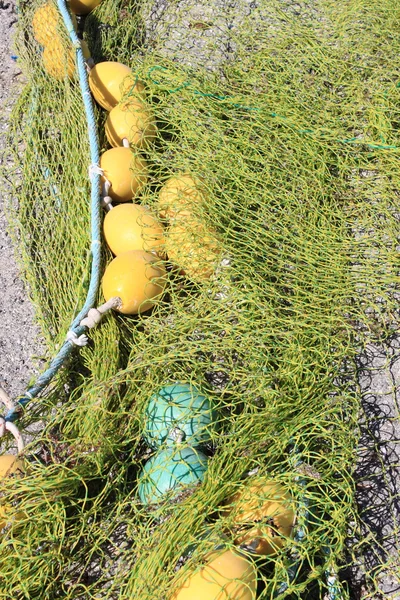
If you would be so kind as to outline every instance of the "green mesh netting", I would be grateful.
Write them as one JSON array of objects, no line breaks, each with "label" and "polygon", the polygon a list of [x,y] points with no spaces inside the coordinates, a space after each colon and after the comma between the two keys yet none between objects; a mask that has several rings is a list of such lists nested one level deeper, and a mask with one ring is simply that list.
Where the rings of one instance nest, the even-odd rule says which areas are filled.
[{"label": "green mesh netting", "polygon": [[[209,280],[196,282],[168,267],[166,292],[151,312],[132,318],[110,313],[91,334],[92,342],[72,358],[43,396],[29,406],[22,425],[41,418],[44,426],[26,449],[28,472],[24,478],[3,480],[2,496],[21,517],[17,525],[4,528],[0,541],[1,598],[171,600],[184,578],[205,563],[217,546],[232,548],[239,529],[222,507],[256,478],[280,482],[288,491],[305,539],[289,538],[277,553],[259,558],[243,548],[243,553],[257,568],[257,597],[325,598],[327,574],[359,561],[374,536],[360,538],[354,479],[359,432],[360,396],[354,358],[373,342],[378,343],[395,333],[398,319],[399,154],[400,90],[398,86],[400,9],[396,0],[233,1],[228,2],[106,0],[78,25],[95,61],[116,60],[129,65],[146,86],[147,100],[157,118],[158,137],[144,153],[151,175],[137,201],[156,210],[161,185],[176,173],[189,173],[201,180],[206,200],[197,218],[215,235],[222,253],[219,266]],[[20,255],[51,358],[64,339],[71,321],[82,306],[88,286],[90,260],[89,149],[79,84],[67,77],[68,35],[59,23],[64,52],[65,78],[55,80],[43,67],[41,48],[33,37],[32,18],[41,1],[20,2],[18,52],[27,81],[14,110],[9,133],[17,211],[12,216]],[[191,382],[217,405],[220,425],[204,450],[209,457],[204,483],[150,508],[138,501],[138,474],[151,452],[143,439],[145,408],[150,397],[166,383]],[[365,569],[363,596],[377,598],[376,564]],[[219,600],[255,598],[248,587],[233,593],[232,586],[217,596]],[[102,150],[109,148],[104,135],[105,111],[96,107]],[[353,593],[342,572],[341,594],[344,599]],[[396,578],[396,557],[381,557]],[[113,258],[104,244],[104,265]],[[299,568],[293,581],[288,574],[295,563]]]}]

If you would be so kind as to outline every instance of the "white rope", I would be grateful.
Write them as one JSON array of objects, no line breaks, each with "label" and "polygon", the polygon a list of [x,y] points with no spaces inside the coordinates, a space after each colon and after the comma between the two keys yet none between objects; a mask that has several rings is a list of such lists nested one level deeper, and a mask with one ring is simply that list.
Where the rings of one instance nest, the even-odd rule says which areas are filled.
[{"label": "white rope", "polygon": [[87,316],[80,322],[80,326],[86,327],[90,329],[96,326],[101,320],[104,315],[112,309],[120,307],[122,303],[120,297],[114,297],[102,305],[97,308],[91,308],[88,312]]},{"label": "white rope", "polygon": [[15,405],[3,389],[0,386],[0,401],[5,405],[8,410],[10,410],[14,409]]},{"label": "white rope", "polygon": [[84,334],[78,336],[73,330],[69,330],[66,336],[66,340],[72,345],[79,346],[77,347],[82,347],[88,344],[88,337]]},{"label": "white rope", "polygon": [[[86,327],[90,329],[96,326],[101,320],[104,315],[112,309],[120,307],[122,303],[121,299],[118,297],[114,297],[105,303],[97,308],[91,308],[85,318],[81,320],[80,325],[82,327]],[[73,330],[69,330],[66,336],[66,340],[71,344],[80,347],[87,346],[89,339],[85,334],[77,335]]]},{"label": "white rope", "polygon": [[18,453],[22,452],[24,448],[24,442],[21,434],[19,430],[15,424],[7,421],[2,417],[0,417],[0,438],[5,436],[6,432],[11,433],[14,437],[17,443]]},{"label": "white rope", "polygon": [[112,199],[109,195],[109,191],[111,187],[111,182],[107,179],[106,178],[102,186],[102,190],[101,205],[106,211],[110,211],[113,208],[112,203]]},{"label": "white rope", "polygon": [[101,198],[101,205],[106,211],[110,211],[113,208],[112,203],[112,198],[109,196],[104,196],[102,197]]},{"label": "white rope", "polygon": [[101,175],[101,177],[104,173],[103,169],[97,164],[95,163],[91,163],[93,164],[90,164],[88,169],[89,175],[89,179],[91,180],[93,179],[95,175]]},{"label": "white rope", "polygon": [[169,433],[169,437],[173,439],[177,444],[181,443],[185,440],[186,436],[185,432],[176,426],[175,428],[170,431]]},{"label": "white rope", "polygon": [[109,191],[111,187],[111,183],[106,177],[102,186],[102,194],[103,196],[107,196],[109,195]]}]

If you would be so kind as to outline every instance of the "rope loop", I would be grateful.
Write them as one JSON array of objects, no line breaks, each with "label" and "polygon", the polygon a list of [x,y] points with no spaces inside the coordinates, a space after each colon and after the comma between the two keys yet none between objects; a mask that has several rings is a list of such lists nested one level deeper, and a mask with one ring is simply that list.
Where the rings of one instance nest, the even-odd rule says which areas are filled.
[{"label": "rope loop", "polygon": [[0,438],[4,437],[7,432],[11,433],[14,437],[17,443],[18,453],[22,452],[24,448],[24,442],[21,434],[19,430],[15,424],[11,422],[5,420],[4,417],[0,416]]}]

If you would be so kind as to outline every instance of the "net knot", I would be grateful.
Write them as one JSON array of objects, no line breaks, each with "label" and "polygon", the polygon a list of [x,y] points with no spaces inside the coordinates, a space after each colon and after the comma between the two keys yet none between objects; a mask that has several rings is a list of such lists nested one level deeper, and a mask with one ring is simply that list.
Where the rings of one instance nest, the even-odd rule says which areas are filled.
[{"label": "net knot", "polygon": [[67,334],[66,339],[71,345],[76,345],[74,346],[82,347],[88,344],[88,338],[85,334],[81,334],[79,337],[73,330],[69,330]]},{"label": "net knot", "polygon": [[92,181],[94,179],[95,175],[100,175],[101,177],[104,173],[103,169],[97,164],[95,163],[91,163],[93,164],[90,164],[88,169],[89,175],[89,179]]}]

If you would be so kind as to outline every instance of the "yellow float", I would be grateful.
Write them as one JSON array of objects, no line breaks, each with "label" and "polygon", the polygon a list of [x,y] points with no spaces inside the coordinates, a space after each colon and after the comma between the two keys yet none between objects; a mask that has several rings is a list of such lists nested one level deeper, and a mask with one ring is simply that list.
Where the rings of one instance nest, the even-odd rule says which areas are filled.
[{"label": "yellow float", "polygon": [[48,74],[60,81],[67,75],[71,80],[74,76],[75,72],[75,55],[74,51],[71,47],[65,48],[62,43],[60,37],[56,37],[44,48],[42,58],[44,67]]},{"label": "yellow float", "polygon": [[166,274],[165,267],[155,255],[141,250],[134,250],[118,255],[107,267],[102,280],[102,288],[104,297],[106,301],[118,296],[123,304],[117,310],[122,313],[132,315],[142,313],[152,308],[163,292],[166,282]]},{"label": "yellow float", "polygon": [[[10,454],[0,455],[0,480],[2,481],[11,477],[20,478],[25,472],[25,468],[24,461],[17,456]],[[25,517],[24,513],[20,512],[11,505],[5,502],[2,498],[0,501],[0,530],[2,530],[7,526],[9,526]],[[4,421],[4,419],[1,419],[1,425],[4,434],[4,429],[12,434],[16,440],[19,454],[23,451],[24,443],[21,435],[18,429],[14,423]],[[14,405],[4,391],[0,387],[0,401],[10,410]]]},{"label": "yellow float", "polygon": [[209,556],[207,564],[187,577],[179,589],[172,596],[169,600],[256,600],[257,574],[254,565],[247,559],[234,550],[216,551]]},{"label": "yellow float", "polygon": [[[6,454],[7,455],[0,456],[0,479],[8,478],[12,476],[19,477],[23,475],[25,471],[25,469],[23,461],[15,456]],[[18,511],[13,507],[7,504],[0,502],[0,531],[14,522],[24,518],[24,513]]]},{"label": "yellow float", "polygon": [[68,3],[72,12],[76,15],[86,15],[90,13],[95,8],[100,4],[101,0],[69,0]]},{"label": "yellow float", "polygon": [[[35,38],[41,46],[45,46],[53,41],[58,34],[57,32],[57,28],[60,18],[58,10],[51,2],[47,2],[36,10],[33,17],[32,24]],[[71,15],[71,16],[75,29],[77,29],[77,23],[75,15]]]},{"label": "yellow float", "polygon": [[293,508],[293,500],[289,492],[280,484],[273,481],[269,481],[264,478],[259,478],[229,499],[229,506],[225,509],[224,514],[229,516],[236,530],[235,544],[250,547],[255,554],[262,555],[272,555],[280,550],[292,533],[295,519],[295,514]]},{"label": "yellow float", "polygon": [[147,208],[134,204],[128,203],[116,206],[106,214],[103,225],[104,236],[107,243],[112,252],[116,255],[132,250],[142,250],[162,254],[165,242],[163,236],[163,227]]},{"label": "yellow float", "polygon": [[93,67],[89,74],[89,85],[92,93],[97,103],[108,111],[117,105],[125,94],[138,94],[142,97],[145,93],[143,82],[138,81],[130,68],[121,63],[110,61],[106,61],[98,64]]},{"label": "yellow float", "polygon": [[115,147],[123,145],[123,140],[127,139],[130,145],[134,146],[140,149],[147,148],[156,136],[157,129],[154,118],[149,108],[142,102],[136,99],[132,99],[120,103],[111,110],[108,116],[105,126],[105,130],[107,138],[110,144]]},{"label": "yellow float", "polygon": [[158,201],[158,209],[160,217],[164,219],[185,219],[195,210],[197,206],[201,206],[204,202],[204,196],[200,190],[200,181],[189,174],[182,174],[169,178],[159,192]]},{"label": "yellow float", "polygon": [[106,191],[109,196],[116,202],[125,202],[130,200],[139,193],[148,180],[148,170],[146,161],[142,158],[133,154],[129,148],[122,147],[111,149],[102,154],[100,160],[100,166],[104,173],[101,179],[102,185],[108,181],[110,185]]},{"label": "yellow float", "polygon": [[210,278],[217,268],[221,253],[221,249],[214,233],[201,222],[189,217],[186,221],[180,220],[172,222],[166,235],[165,250],[171,263],[179,268],[180,272],[194,281],[204,281]]}]

